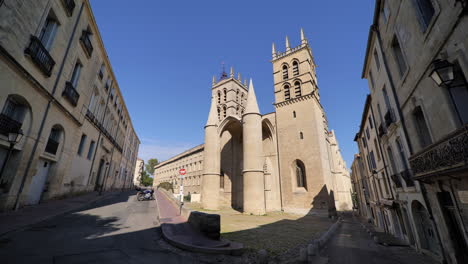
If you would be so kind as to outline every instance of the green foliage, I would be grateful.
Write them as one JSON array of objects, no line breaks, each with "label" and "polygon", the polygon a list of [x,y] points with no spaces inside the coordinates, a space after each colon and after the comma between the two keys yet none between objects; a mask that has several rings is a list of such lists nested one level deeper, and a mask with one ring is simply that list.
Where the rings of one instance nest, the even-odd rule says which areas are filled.
[{"label": "green foliage", "polygon": [[188,195],[184,196],[184,201],[186,201],[190,202],[191,200],[191,195],[189,192]]},{"label": "green foliage", "polygon": [[154,158],[148,160],[145,166],[146,171],[151,175],[154,175],[154,171],[155,171],[154,167],[159,164],[159,163],[158,159]]},{"label": "green foliage", "polygon": [[173,187],[172,183],[168,182],[163,182],[159,184],[158,187],[162,188],[168,191],[173,192]]},{"label": "green foliage", "polygon": [[152,186],[153,184],[153,178],[149,176],[147,172],[145,171],[144,170],[141,174],[141,179],[140,181],[141,185],[146,186]]}]

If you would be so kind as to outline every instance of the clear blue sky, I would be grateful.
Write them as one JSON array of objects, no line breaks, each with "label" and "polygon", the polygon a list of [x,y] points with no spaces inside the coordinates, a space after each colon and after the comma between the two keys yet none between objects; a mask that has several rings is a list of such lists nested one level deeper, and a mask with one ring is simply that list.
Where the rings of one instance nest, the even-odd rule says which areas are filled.
[{"label": "clear blue sky", "polygon": [[327,115],[330,129],[335,129],[344,158],[349,167],[357,148],[353,139],[359,127],[365,96],[368,92],[366,80],[361,80],[361,75],[369,27],[372,21],[374,1],[313,1],[309,0],[291,1],[146,1],[126,1],[122,0],[104,1],[91,0],[93,10],[111,62],[137,133],[141,141],[139,156],[146,160],[153,157],[164,160],[190,147],[203,143],[204,137],[204,128],[210,105],[210,92],[212,76],[221,74],[221,61],[241,72],[243,77],[253,78],[261,113],[274,112],[272,104],[274,100],[271,58],[271,45],[274,41],[278,50],[283,52],[287,34],[293,47],[300,43],[300,28],[303,27],[312,49],[316,61],[321,100]]}]

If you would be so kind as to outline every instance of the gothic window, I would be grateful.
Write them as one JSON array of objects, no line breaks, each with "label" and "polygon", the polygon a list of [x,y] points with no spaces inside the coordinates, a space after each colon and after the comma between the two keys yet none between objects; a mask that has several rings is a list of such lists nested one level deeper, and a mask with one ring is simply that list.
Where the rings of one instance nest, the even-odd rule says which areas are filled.
[{"label": "gothic window", "polygon": [[284,92],[285,100],[289,100],[290,98],[290,89],[289,85],[285,85],[284,88]]},{"label": "gothic window", "polygon": [[236,115],[239,115],[239,109],[240,109],[238,105],[236,107]]},{"label": "gothic window", "polygon": [[378,70],[380,70],[380,60],[378,55],[377,50],[374,50],[374,53],[373,53],[377,69]]},{"label": "gothic window", "polygon": [[299,134],[299,138],[302,139],[303,139],[303,132],[300,132]]},{"label": "gothic window", "polygon": [[413,115],[419,141],[422,148],[426,147],[427,146],[432,143],[428,127],[424,117],[424,115],[420,106],[419,106],[413,111]]},{"label": "gothic window", "polygon": [[288,79],[289,78],[288,75],[288,69],[287,65],[283,65],[282,69],[283,79],[284,80]]},{"label": "gothic window", "polygon": [[222,103],[221,102],[221,94],[219,90],[217,93],[218,104]]},{"label": "gothic window", "polygon": [[292,63],[293,71],[293,76],[299,75],[299,65],[297,61],[295,61]]},{"label": "gothic window", "polygon": [[106,64],[102,63],[100,69],[98,73],[99,79],[102,80],[103,78],[104,73],[105,69],[105,65]]},{"label": "gothic window", "polygon": [[220,176],[220,188],[223,189],[224,187],[224,173],[221,169]]},{"label": "gothic window", "polygon": [[236,94],[236,100],[239,104],[239,93],[240,95],[239,89],[237,89]]},{"label": "gothic window", "polygon": [[224,102],[228,101],[227,100],[227,90],[225,89],[223,90]]},{"label": "gothic window", "polygon": [[293,118],[296,118],[296,113],[297,112],[293,111]]},{"label": "gothic window", "polygon": [[416,10],[419,22],[422,28],[423,32],[426,30],[435,12],[434,7],[431,1],[432,0],[412,0],[413,4]]},{"label": "gothic window", "polygon": [[223,117],[224,119],[227,115],[227,109],[225,105],[223,107]]},{"label": "gothic window", "polygon": [[395,35],[392,41],[392,46],[391,44],[393,54],[396,61],[396,62],[400,76],[403,76],[407,69],[407,67],[402,50],[399,42],[396,36]]},{"label": "gothic window", "polygon": [[244,103],[244,93],[241,93],[241,101],[240,102],[242,106]]},{"label": "gothic window", "polygon": [[295,89],[295,97],[300,97],[301,95],[301,86],[299,81],[297,81],[294,83]]},{"label": "gothic window", "polygon": [[295,165],[295,174],[297,183],[297,187],[301,187],[306,188],[306,174],[305,167],[302,161],[298,160],[296,160]]}]

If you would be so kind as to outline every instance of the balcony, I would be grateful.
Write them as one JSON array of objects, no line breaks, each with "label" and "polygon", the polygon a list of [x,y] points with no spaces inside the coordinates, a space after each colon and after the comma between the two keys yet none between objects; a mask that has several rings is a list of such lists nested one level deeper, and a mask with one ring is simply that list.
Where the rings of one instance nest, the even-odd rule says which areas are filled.
[{"label": "balcony", "polygon": [[79,94],[73,86],[73,84],[72,83],[67,81],[65,87],[65,88],[62,94],[73,106],[76,106],[78,102],[80,96]]},{"label": "balcony", "polygon": [[414,186],[414,182],[412,178],[412,174],[411,170],[407,170],[409,169],[402,171],[400,174],[403,179],[405,182],[407,187],[412,187]]},{"label": "balcony", "polygon": [[429,177],[468,169],[468,123],[466,125],[427,147],[418,153],[413,155],[409,160],[412,170],[414,174],[413,179],[420,179]]},{"label": "balcony", "polygon": [[91,33],[88,31],[84,30],[81,37],[80,36],[80,40],[84,49],[89,57],[91,57],[93,51],[93,47],[91,43],[90,37]]},{"label": "balcony", "polygon": [[74,9],[76,5],[75,4],[74,0],[62,0],[62,2],[66,11],[66,12],[68,16],[72,16],[73,12]]},{"label": "balcony", "polygon": [[393,181],[395,184],[396,188],[401,188],[402,186],[401,180],[400,179],[399,174],[395,174],[391,175],[392,182]]},{"label": "balcony", "polygon": [[51,56],[48,51],[43,45],[41,41],[36,37],[35,36],[31,36],[31,41],[29,45],[25,50],[25,54],[29,55],[30,56],[32,60],[47,77],[51,77],[52,70],[55,64],[55,62]]},{"label": "balcony", "polygon": [[57,151],[59,144],[60,143],[51,138],[49,138],[45,149],[45,152],[49,153],[53,155],[54,155],[58,152]]},{"label": "balcony", "polygon": [[388,128],[390,125],[396,121],[395,116],[392,109],[391,109],[389,110],[388,110],[384,117],[386,127]]},{"label": "balcony", "polygon": [[22,123],[19,122],[4,114],[0,114],[0,134],[7,136],[9,132],[17,132],[21,129]]}]

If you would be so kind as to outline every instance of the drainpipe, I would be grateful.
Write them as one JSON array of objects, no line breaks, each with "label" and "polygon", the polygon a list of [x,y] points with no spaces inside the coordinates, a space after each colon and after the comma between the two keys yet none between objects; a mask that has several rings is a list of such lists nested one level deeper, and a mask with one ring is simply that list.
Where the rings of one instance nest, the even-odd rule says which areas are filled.
[{"label": "drainpipe", "polygon": [[27,163],[25,171],[22,177],[19,189],[16,196],[14,205],[13,209],[16,211],[19,207],[19,203],[20,197],[23,191],[25,182],[26,180],[32,164],[32,160],[33,160],[39,144],[40,139],[42,135],[44,128],[50,109],[52,103],[55,99],[54,97],[60,78],[62,75],[63,69],[71,47],[76,31],[79,21],[81,17],[84,5],[84,1],[80,8],[80,10],[76,20],[74,26],[72,33],[69,39],[67,47],[61,64],[51,93],[53,97],[49,100],[40,125],[37,137]]}]

